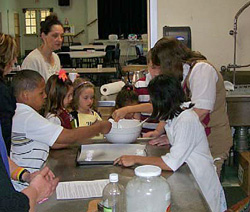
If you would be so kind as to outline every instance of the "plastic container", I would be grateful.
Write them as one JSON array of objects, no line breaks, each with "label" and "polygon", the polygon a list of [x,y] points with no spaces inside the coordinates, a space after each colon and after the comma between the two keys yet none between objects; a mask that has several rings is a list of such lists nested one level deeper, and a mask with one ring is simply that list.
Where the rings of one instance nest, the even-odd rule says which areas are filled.
[{"label": "plastic container", "polygon": [[160,212],[170,212],[170,189],[166,179],[160,176],[161,174],[161,168],[155,166],[149,165],[145,165],[135,168],[135,174],[136,176],[131,179],[128,183],[126,189],[126,207],[128,212],[151,212],[155,211]]},{"label": "plastic container", "polygon": [[113,173],[109,175],[109,179],[110,183],[106,185],[103,191],[103,202],[102,200],[103,208],[103,212],[125,212],[125,191],[123,186],[118,183],[118,174],[114,173]]}]

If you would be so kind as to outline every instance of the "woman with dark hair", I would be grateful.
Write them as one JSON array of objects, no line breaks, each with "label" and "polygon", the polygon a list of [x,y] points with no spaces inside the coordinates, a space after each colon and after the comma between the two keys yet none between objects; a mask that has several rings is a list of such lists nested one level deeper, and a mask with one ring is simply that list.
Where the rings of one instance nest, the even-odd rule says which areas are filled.
[{"label": "woman with dark hair", "polygon": [[24,60],[22,64],[22,69],[29,69],[38,71],[44,78],[46,82],[47,81],[49,77],[59,71],[61,68],[60,60],[58,56],[54,51],[59,50],[61,47],[63,40],[63,35],[64,31],[62,23],[60,22],[55,14],[51,14],[51,15],[46,17],[45,21],[41,22],[40,34],[42,41],[42,45],[31,52]]},{"label": "woman with dark hair", "polygon": [[152,118],[158,118],[159,120],[166,121],[165,129],[171,145],[170,152],[160,157],[151,157],[126,155],[116,159],[114,163],[125,166],[132,166],[136,164],[145,164],[160,166],[163,170],[172,171],[176,171],[183,163],[187,163],[201,190],[212,212],[224,212],[227,207],[223,190],[213,164],[213,159],[210,152],[205,131],[194,108],[190,108],[185,110],[182,109],[182,104],[185,100],[185,95],[180,82],[175,76],[167,75],[159,75],[150,81],[148,88],[153,108]]},{"label": "woman with dark hair", "polygon": [[[209,146],[216,165],[218,175],[220,176],[221,168],[225,160],[227,159],[229,151],[232,145],[232,136],[229,124],[229,122],[226,110],[226,94],[222,75],[209,63],[203,55],[198,52],[192,51],[179,41],[174,38],[170,38],[164,37],[156,43],[151,52],[152,65],[159,67],[163,75],[164,74],[171,73],[181,81],[187,98],[194,104],[194,110],[197,114],[205,129],[206,134],[208,137]],[[149,103],[133,109],[132,111],[130,107],[128,112],[142,112],[140,110],[144,112],[152,112],[152,105]],[[167,140],[160,139],[161,133],[164,133],[164,130],[156,130],[154,136],[158,133],[159,138],[150,141],[151,144],[158,145],[167,144]],[[126,110],[124,110],[114,115],[121,118],[126,115]]]},{"label": "woman with dark hair", "polygon": [[215,161],[218,175],[220,176],[220,173],[222,165],[227,158],[230,149],[232,145],[232,136],[226,109],[226,92],[224,86],[224,81],[222,75],[207,61],[205,57],[198,52],[192,51],[179,41],[173,38],[166,38],[166,37],[159,40],[155,45],[152,51],[152,63],[159,66],[163,74],[170,73],[174,74],[178,79],[182,81],[183,88],[187,96],[194,106],[194,110],[197,114],[205,129],[212,155]]}]

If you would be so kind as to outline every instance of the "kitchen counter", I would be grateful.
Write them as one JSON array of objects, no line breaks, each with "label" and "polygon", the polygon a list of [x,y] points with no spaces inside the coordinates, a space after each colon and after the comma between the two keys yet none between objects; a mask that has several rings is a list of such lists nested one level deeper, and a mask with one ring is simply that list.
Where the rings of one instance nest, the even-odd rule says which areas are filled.
[{"label": "kitchen counter", "polygon": [[[134,168],[126,168],[118,166],[109,165],[83,166],[79,166],[77,167],[75,162],[78,146],[73,146],[63,150],[51,150],[50,153],[47,164],[55,174],[55,175],[59,177],[61,182],[65,181],[94,180],[101,179],[108,179],[109,174],[114,172],[119,174],[119,180],[125,187],[127,183],[134,175]],[[162,172],[162,176],[166,178],[171,188],[171,212],[177,212],[181,211],[190,212],[205,212],[210,210],[196,182],[187,165],[183,165],[176,173],[164,171]],[[41,212],[87,212],[88,204],[91,199],[65,200],[57,201],[55,192],[50,199],[37,206],[36,211]],[[165,154],[169,149],[165,147],[159,147],[147,145],[148,155],[151,156],[159,156]],[[138,140],[143,143],[148,143],[145,139]],[[104,142],[104,140],[100,140],[99,142]],[[91,140],[87,143],[93,143]]]}]

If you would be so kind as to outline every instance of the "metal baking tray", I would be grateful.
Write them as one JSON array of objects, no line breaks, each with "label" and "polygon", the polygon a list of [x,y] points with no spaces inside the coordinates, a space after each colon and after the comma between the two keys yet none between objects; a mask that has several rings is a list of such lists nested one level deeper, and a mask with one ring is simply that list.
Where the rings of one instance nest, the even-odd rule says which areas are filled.
[{"label": "metal baking tray", "polygon": [[76,162],[77,165],[112,165],[115,159],[123,155],[137,155],[146,156],[146,145],[138,144],[92,144],[88,145],[81,145],[77,153]]}]

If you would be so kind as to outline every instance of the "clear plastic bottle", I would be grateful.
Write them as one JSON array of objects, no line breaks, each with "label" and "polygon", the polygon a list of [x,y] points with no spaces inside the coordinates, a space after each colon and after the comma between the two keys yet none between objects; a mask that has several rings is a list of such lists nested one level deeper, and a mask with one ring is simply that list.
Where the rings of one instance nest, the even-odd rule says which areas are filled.
[{"label": "clear plastic bottle", "polygon": [[126,207],[128,212],[170,212],[170,189],[168,184],[165,178],[161,177],[161,168],[156,166],[148,165],[144,166],[140,166],[135,169],[135,174],[136,176],[131,179],[128,183],[126,187]]},{"label": "clear plastic bottle", "polygon": [[103,191],[103,212],[125,212],[125,199],[124,187],[120,184],[118,182],[118,174],[114,173],[113,173],[109,175],[109,179],[110,183],[106,185]]}]

